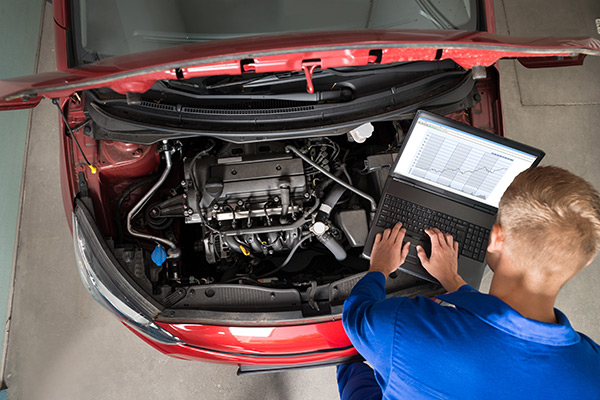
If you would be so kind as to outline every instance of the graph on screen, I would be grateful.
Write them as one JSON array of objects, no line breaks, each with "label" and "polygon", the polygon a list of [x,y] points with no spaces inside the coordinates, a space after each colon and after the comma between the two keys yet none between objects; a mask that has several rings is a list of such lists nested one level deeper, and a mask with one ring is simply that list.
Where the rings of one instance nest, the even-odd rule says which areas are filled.
[{"label": "graph on screen", "polygon": [[489,150],[484,147],[457,140],[451,137],[439,135],[430,130],[419,147],[411,164],[410,173],[415,176],[442,186],[448,187],[481,199],[487,200],[514,161],[508,157]]}]

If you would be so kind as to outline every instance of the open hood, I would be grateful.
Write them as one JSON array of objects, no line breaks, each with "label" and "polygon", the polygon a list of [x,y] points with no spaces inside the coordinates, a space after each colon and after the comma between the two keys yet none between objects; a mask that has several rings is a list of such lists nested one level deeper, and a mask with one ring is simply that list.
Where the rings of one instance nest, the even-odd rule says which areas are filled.
[{"label": "open hood", "polygon": [[299,33],[231,39],[191,44],[106,59],[77,68],[67,70],[15,78],[0,81],[0,109],[5,110],[35,107],[43,97],[55,98],[69,95],[76,91],[101,87],[106,87],[122,94],[129,92],[146,92],[156,81],[182,79],[213,75],[233,75],[254,72],[304,71],[307,76],[307,89],[310,93],[310,77],[315,68],[328,68],[415,61],[425,61],[451,59],[465,69],[490,66],[500,59],[517,59],[526,67],[550,67],[582,64],[586,55],[600,55],[600,41],[591,38],[573,37],[560,38],[546,37],[512,37],[480,32],[421,30],[409,31],[371,30]]}]

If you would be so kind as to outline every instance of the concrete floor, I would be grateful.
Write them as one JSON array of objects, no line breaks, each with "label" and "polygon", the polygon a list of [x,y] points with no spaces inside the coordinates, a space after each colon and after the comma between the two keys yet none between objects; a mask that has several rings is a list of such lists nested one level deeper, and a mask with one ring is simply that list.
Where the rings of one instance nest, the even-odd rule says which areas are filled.
[{"label": "concrete floor", "polygon": [[[333,399],[338,398],[334,368],[330,368],[245,377],[236,377],[236,367],[177,360],[160,354],[133,335],[89,296],[82,287],[75,267],[70,234],[63,211],[59,188],[58,163],[57,114],[50,101],[44,101],[33,113],[29,144],[18,246],[13,305],[5,376],[10,399],[116,399],[175,398],[179,399],[216,398],[241,399]],[[527,70],[513,61],[500,62],[502,95],[507,136],[544,149],[547,153],[545,164],[563,166],[584,177],[600,189],[600,158],[595,150],[600,148],[600,137],[597,133],[600,124],[599,59],[588,58],[584,66],[561,69]],[[517,0],[506,0],[495,5],[499,32],[514,35],[579,35],[599,38],[593,19],[600,17],[600,4],[595,0],[579,0],[568,5],[558,0],[531,0],[525,7]],[[600,285],[600,262],[596,261],[563,288],[557,305],[570,319],[574,327],[600,342],[600,299],[594,292]],[[48,71],[54,68],[51,9],[46,6],[39,71]]]},{"label": "concrete floor", "polygon": [[[0,149],[0,219],[0,288],[0,320],[4,329],[8,310],[10,306],[12,274],[16,244],[16,232],[19,216],[22,181],[26,142],[30,117],[29,109],[0,112],[0,135],[2,142]],[[0,3],[0,37],[12,39],[0,41],[0,54],[5,55],[0,64],[0,77],[7,78],[35,72],[43,4],[43,0],[5,0]],[[4,349],[6,332],[3,328],[0,334],[0,348],[4,354]],[[2,368],[0,363],[0,373]]]}]

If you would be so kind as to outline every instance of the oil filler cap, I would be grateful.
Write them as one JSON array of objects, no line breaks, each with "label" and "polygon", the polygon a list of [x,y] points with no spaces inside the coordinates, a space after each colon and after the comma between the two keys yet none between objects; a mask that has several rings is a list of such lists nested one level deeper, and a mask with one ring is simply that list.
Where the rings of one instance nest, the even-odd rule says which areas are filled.
[{"label": "oil filler cap", "polygon": [[155,249],[153,251],[151,257],[152,261],[158,266],[160,266],[164,263],[167,258],[167,254],[165,250],[161,245],[157,245]]},{"label": "oil filler cap", "polygon": [[326,225],[322,222],[318,221],[313,224],[309,229],[311,232],[318,236],[320,236],[324,234],[328,229],[327,225]]}]

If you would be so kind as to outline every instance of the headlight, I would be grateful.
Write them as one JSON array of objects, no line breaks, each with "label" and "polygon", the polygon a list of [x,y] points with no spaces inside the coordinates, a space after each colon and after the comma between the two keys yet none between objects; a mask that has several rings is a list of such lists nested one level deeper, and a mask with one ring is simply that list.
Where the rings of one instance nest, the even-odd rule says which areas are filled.
[{"label": "headlight", "polygon": [[87,290],[99,303],[112,312],[126,324],[157,342],[168,344],[182,343],[179,339],[163,329],[153,322],[153,318],[161,311],[138,292],[116,267],[117,261],[112,254],[92,221],[91,216],[85,207],[76,201],[76,206],[73,215],[73,235],[76,261],[82,282]]}]

